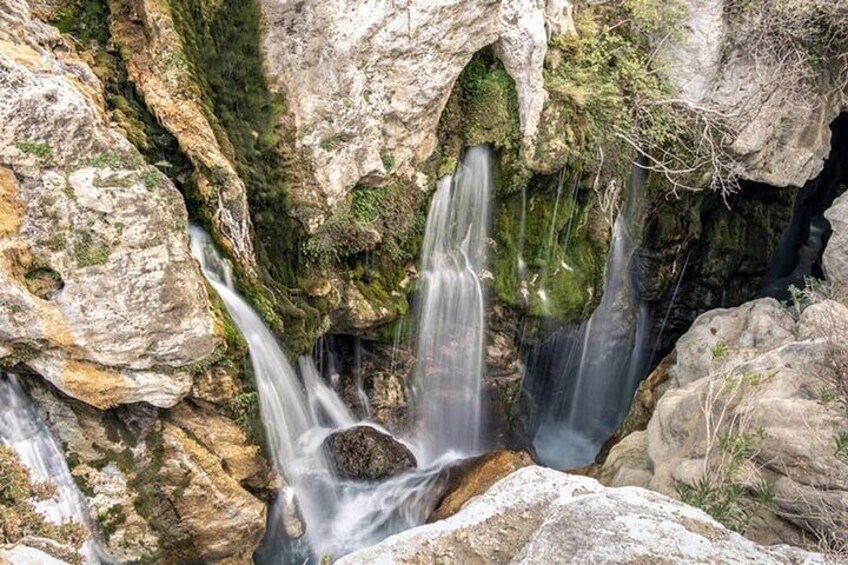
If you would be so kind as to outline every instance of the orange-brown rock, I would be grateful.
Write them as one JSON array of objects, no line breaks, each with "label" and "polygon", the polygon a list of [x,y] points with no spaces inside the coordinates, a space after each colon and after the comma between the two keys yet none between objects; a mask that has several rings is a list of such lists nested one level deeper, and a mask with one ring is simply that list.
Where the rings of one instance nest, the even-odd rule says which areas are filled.
[{"label": "orange-brown rock", "polygon": [[508,475],[521,468],[533,465],[533,460],[526,451],[517,451],[501,450],[488,453],[479,457],[464,461],[450,470],[447,493],[436,508],[427,519],[429,523],[447,518],[455,514],[471,499],[486,492],[492,485]]}]

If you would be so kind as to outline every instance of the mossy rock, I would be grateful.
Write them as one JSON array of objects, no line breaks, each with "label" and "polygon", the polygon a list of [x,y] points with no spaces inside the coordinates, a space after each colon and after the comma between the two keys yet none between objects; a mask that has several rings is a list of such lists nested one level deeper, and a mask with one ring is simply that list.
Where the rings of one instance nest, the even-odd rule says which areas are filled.
[{"label": "mossy rock", "polygon": [[[520,194],[512,195],[499,201],[493,220],[493,236],[497,245],[495,255],[491,262],[495,293],[498,299],[533,316],[554,318],[562,322],[572,322],[585,318],[600,298],[606,257],[606,242],[597,238],[596,215],[592,212],[594,193],[575,187],[576,180],[567,180],[554,177],[539,177],[529,184],[526,194],[526,209],[522,213],[524,195]],[[523,228],[521,222],[523,215],[525,219]]]}]

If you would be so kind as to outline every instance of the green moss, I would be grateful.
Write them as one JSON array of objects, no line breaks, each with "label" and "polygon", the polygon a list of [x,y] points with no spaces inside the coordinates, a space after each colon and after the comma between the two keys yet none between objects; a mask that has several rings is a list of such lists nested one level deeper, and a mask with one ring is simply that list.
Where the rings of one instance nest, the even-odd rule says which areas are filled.
[{"label": "green moss", "polygon": [[87,45],[93,42],[104,44],[108,41],[109,37],[107,18],[109,13],[103,1],[95,0],[74,0],[63,7],[55,13],[51,21],[61,32],[71,34],[83,45]]},{"label": "green moss", "polygon": [[32,155],[43,162],[52,162],[52,157],[53,155],[51,146],[45,142],[20,142],[15,145],[21,152]]},{"label": "green moss", "polygon": [[[238,174],[245,184],[255,233],[254,245],[260,269],[260,280],[254,280],[236,267],[236,276],[240,292],[249,300],[272,330],[282,336],[291,354],[301,354],[309,350],[318,330],[321,314],[296,289],[301,271],[303,229],[293,217],[286,174],[292,170],[285,151],[291,143],[280,126],[287,107],[282,96],[271,92],[264,73],[261,43],[261,13],[256,0],[189,0],[169,2],[176,27],[181,36],[185,61],[201,89],[205,103],[204,109],[220,145],[235,163]],[[198,194],[189,192],[186,198],[190,212],[204,223],[222,250],[228,248],[212,227],[210,208]],[[216,183],[215,171],[203,171],[212,181]]]},{"label": "green moss", "polygon": [[107,262],[111,252],[110,248],[106,245],[94,242],[91,235],[88,231],[78,230],[74,232],[74,259],[79,267],[87,267],[103,265]]},{"label": "green moss", "polygon": [[[524,310],[534,316],[553,317],[565,322],[577,321],[588,314],[600,295],[603,277],[605,250],[603,243],[594,240],[591,233],[590,207],[592,194],[578,191],[576,200],[572,199],[573,182],[565,182],[557,205],[557,178],[539,178],[527,190],[526,219],[522,242],[522,197],[519,193],[501,201],[494,217],[493,234],[498,247],[492,262],[495,294],[501,301]],[[523,273],[520,265],[523,260]]]},{"label": "green moss", "polygon": [[440,120],[438,128],[439,145],[437,150],[425,166],[436,178],[455,173],[461,152],[466,147],[483,144],[488,144],[494,149],[503,175],[497,189],[505,194],[519,190],[529,177],[529,172],[524,165],[521,155],[521,138],[517,94],[515,84],[491,49],[487,48],[475,54],[460,75]]}]

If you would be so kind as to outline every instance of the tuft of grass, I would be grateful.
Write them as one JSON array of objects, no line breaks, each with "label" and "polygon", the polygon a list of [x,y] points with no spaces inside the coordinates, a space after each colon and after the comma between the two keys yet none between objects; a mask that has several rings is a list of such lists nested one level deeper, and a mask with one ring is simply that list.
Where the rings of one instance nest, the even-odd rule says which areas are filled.
[{"label": "tuft of grass", "polygon": [[727,357],[729,351],[729,347],[727,343],[723,341],[719,341],[711,348],[711,352],[713,359],[718,360]]},{"label": "tuft of grass", "polygon": [[108,246],[96,243],[92,239],[90,233],[82,231],[75,232],[74,249],[74,257],[76,262],[79,267],[86,267],[102,265],[106,263],[111,252]]},{"label": "tuft of grass", "polygon": [[834,454],[838,457],[847,461],[848,461],[848,430],[842,430],[837,433],[834,437],[835,449]]},{"label": "tuft of grass", "polygon": [[45,165],[49,166],[53,164],[53,154],[51,146],[45,142],[20,142],[15,145],[20,152],[34,156]]}]

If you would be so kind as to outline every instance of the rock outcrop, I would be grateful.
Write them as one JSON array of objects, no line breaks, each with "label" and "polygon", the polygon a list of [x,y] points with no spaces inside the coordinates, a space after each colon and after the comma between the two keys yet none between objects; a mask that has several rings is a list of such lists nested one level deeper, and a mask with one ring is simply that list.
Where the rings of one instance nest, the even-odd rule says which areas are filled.
[{"label": "rock outcrop", "polygon": [[71,396],[100,408],[143,401],[162,407],[172,406],[189,392],[192,382],[188,366],[208,358],[221,341],[216,335],[204,284],[188,248],[186,206],[170,181],[154,167],[146,165],[134,147],[105,121],[99,83],[88,68],[73,56],[55,29],[31,19],[26,2],[11,0],[0,7],[0,175],[0,355],[5,366],[25,364]]},{"label": "rock outcrop", "polygon": [[729,531],[702,512],[661,495],[637,488],[606,489],[594,480],[538,467],[526,467],[498,482],[484,494],[472,500],[457,514],[445,520],[416,528],[391,537],[377,545],[342,558],[338,564],[375,563],[385,564],[478,563],[602,563],[615,562],[652,563],[740,562],[773,563],[824,563],[822,556],[786,546],[763,547]]},{"label": "rock outcrop", "polygon": [[569,3],[556,0],[544,2],[533,0],[451,0],[447,1],[411,0],[398,4],[350,2],[346,0],[293,2],[261,1],[268,29],[264,40],[268,70],[275,88],[286,95],[297,131],[297,144],[315,176],[295,194],[301,205],[314,209],[307,228],[314,230],[325,219],[320,211],[340,200],[357,183],[377,185],[391,174],[412,177],[413,167],[426,159],[435,149],[437,123],[457,78],[474,53],[492,44],[517,86],[523,142],[532,143],[546,96],[541,68],[547,51],[546,16],[552,31],[570,30]]},{"label": "rock outcrop", "polygon": [[[744,178],[776,186],[800,186],[818,174],[829,151],[831,134],[828,126],[846,106],[840,87],[832,82],[840,80],[840,66],[844,64],[838,57],[828,60],[826,52],[818,62],[811,51],[809,69],[804,62],[803,39],[796,46],[785,36],[767,36],[777,27],[800,25],[809,36],[817,32],[812,23],[798,23],[805,12],[812,18],[818,8],[811,2],[799,7],[763,2],[737,9],[730,0],[686,0],[686,19],[676,29],[681,33],[664,44],[661,53],[668,65],[668,76],[677,87],[682,101],[724,117],[736,136],[728,149],[740,162],[739,172]],[[837,40],[830,36],[822,44]],[[785,65],[803,62],[794,68]],[[759,45],[768,47],[761,51]]]},{"label": "rock outcrop", "polygon": [[[844,378],[848,324],[848,308],[838,301],[813,294],[789,308],[770,298],[754,300],[736,308],[710,311],[700,316],[676,345],[674,359],[666,369],[668,378],[653,395],[660,396],[646,429],[632,433],[612,449],[599,475],[606,484],[643,486],[670,495],[684,496],[692,486],[716,494],[740,487],[745,493],[731,500],[748,518],[736,524],[754,539],[767,543],[778,541],[801,544],[816,538],[832,544],[845,543],[848,529],[848,460],[839,441],[848,428]],[[846,237],[845,208],[848,198],[841,196],[827,212],[834,228],[823,261],[828,278],[826,289],[834,298],[843,299],[848,278],[844,270],[848,249],[839,243]],[[764,489],[770,495],[751,502]]]},{"label": "rock outcrop", "polygon": [[42,387],[30,385],[31,395],[47,425],[63,446],[73,474],[86,497],[92,514],[96,519],[102,545],[111,558],[122,563],[166,558],[170,562],[248,563],[265,531],[266,504],[248,492],[246,486],[255,492],[270,491],[273,477],[259,450],[232,421],[187,400],[165,414],[141,404],[103,413],[61,397]]},{"label": "rock outcrop", "polygon": [[495,483],[521,468],[533,465],[533,460],[527,452],[522,452],[502,450],[488,453],[479,457],[464,461],[450,468],[446,493],[436,508],[430,515],[427,521],[432,522],[445,519],[459,512],[467,502],[484,493]]},{"label": "rock outcrop", "polygon": [[611,485],[640,485],[672,496],[681,494],[681,485],[693,487],[706,479],[717,491],[738,484],[749,491],[736,500],[743,509],[763,484],[770,485],[774,495],[750,522],[740,523],[748,535],[764,543],[804,543],[804,533],[830,537],[843,535],[848,527],[848,460],[840,456],[835,439],[848,425],[848,417],[835,396],[834,376],[827,340],[837,320],[848,322],[848,309],[832,300],[809,307],[797,318],[773,299],[760,299],[733,309],[711,311],[701,316],[676,346],[676,360],[668,371],[670,388],[658,402],[646,430],[633,433],[612,449],[602,471],[602,478]]},{"label": "rock outcrop", "polygon": [[323,445],[330,463],[338,476],[345,479],[360,481],[380,481],[417,467],[416,459],[410,450],[391,436],[371,426],[356,426],[340,431],[334,432],[326,438]]},{"label": "rock outcrop", "polygon": [[110,27],[113,39],[126,54],[126,62],[129,78],[143,94],[145,103],[163,125],[176,137],[181,149],[195,168],[197,188],[211,223],[227,245],[231,255],[250,273],[255,275],[255,258],[253,249],[251,225],[245,185],[235,168],[234,159],[220,143],[204,109],[203,96],[192,73],[168,3],[151,0],[135,0],[128,2],[114,0],[109,2],[114,17],[110,18]]}]

